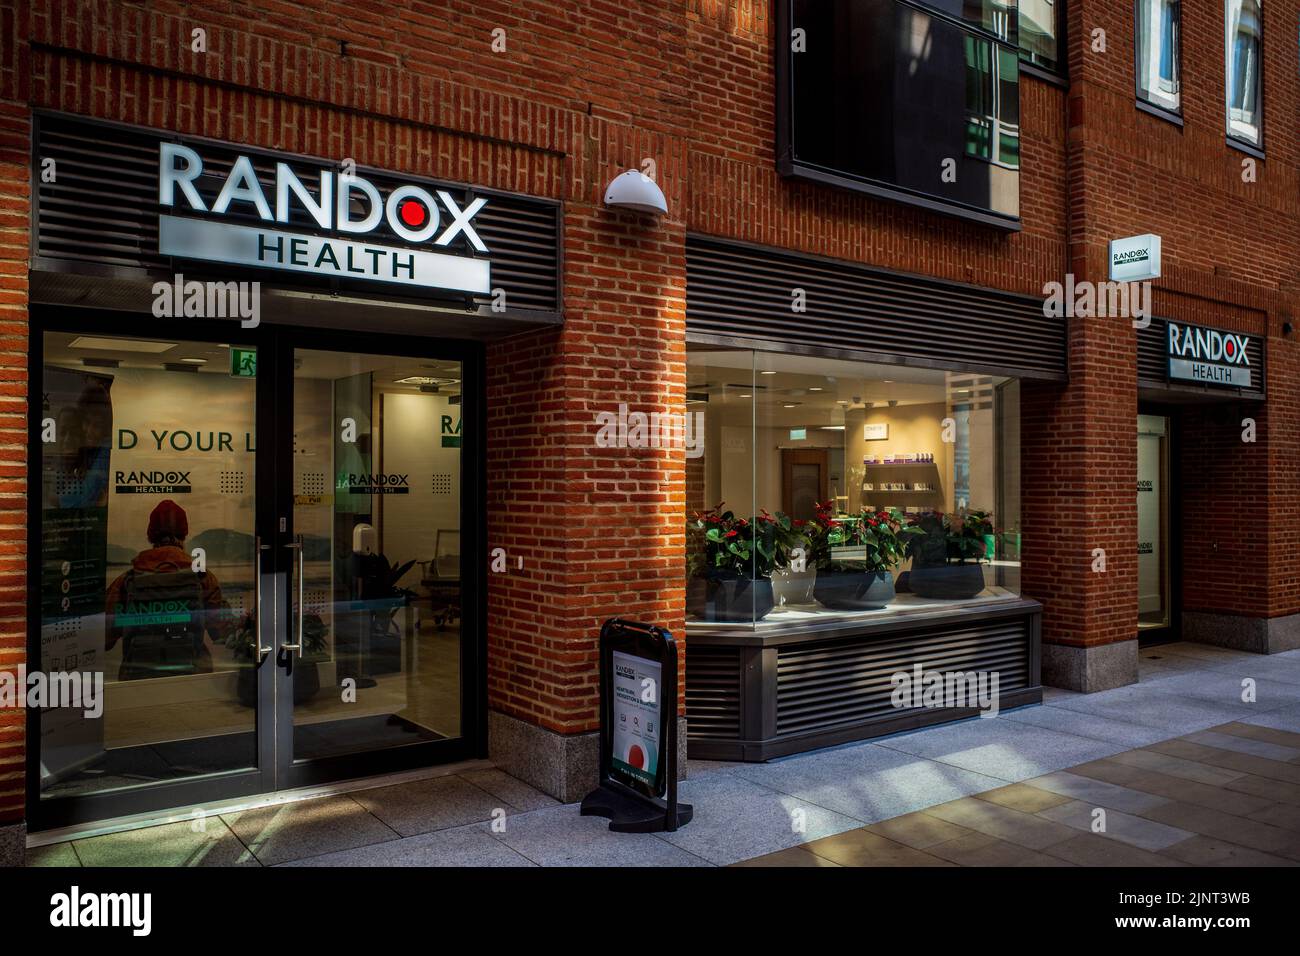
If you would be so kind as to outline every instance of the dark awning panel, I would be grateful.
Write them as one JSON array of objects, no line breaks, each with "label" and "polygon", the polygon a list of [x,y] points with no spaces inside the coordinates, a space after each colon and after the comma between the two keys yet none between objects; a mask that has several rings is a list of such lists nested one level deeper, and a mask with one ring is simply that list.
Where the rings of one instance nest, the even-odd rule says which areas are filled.
[{"label": "dark awning panel", "polygon": [[[358,168],[358,173],[384,191],[409,182],[431,191],[446,190],[464,205],[470,195],[487,197],[487,203],[474,217],[474,227],[489,251],[492,295],[475,295],[258,268],[181,260],[160,254],[158,184],[159,142],[190,143],[204,155],[205,171],[220,177],[240,155],[251,157],[259,179],[270,182],[277,160],[291,160],[299,168],[334,169],[332,161],[279,154],[246,146],[180,137],[172,133],[41,112],[36,116],[36,183],[31,298],[36,303],[138,311],[151,309],[153,283],[174,278],[261,281],[265,320],[472,338],[483,338],[561,322],[561,208],[558,202]],[[312,233],[316,224],[298,211],[289,228]],[[55,182],[45,182],[38,169],[47,160],[54,160]]]},{"label": "dark awning panel", "polygon": [[[865,267],[858,264],[698,236],[687,237],[687,327],[691,337],[722,341],[756,340],[793,351],[852,355],[880,361],[1062,381],[1067,377],[1066,320],[1044,316],[1042,299]],[[796,288],[803,291],[804,311],[791,308]]]}]

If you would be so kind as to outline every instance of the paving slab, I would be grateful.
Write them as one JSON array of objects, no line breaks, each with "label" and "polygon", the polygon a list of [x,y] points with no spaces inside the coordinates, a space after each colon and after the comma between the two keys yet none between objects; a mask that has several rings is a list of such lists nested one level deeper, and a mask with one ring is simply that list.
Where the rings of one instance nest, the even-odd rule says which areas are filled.
[{"label": "paving slab", "polygon": [[576,803],[517,814],[506,818],[504,833],[492,833],[490,824],[478,824],[478,829],[535,864],[546,866],[632,867],[651,866],[693,867],[710,865],[706,861],[667,842],[656,835],[616,833],[608,829],[608,819],[581,815]]},{"label": "paving slab", "polygon": [[1040,706],[1022,708],[1002,715],[1005,720],[1030,724],[1044,728],[1109,743],[1120,745],[1125,748],[1135,748],[1169,737],[1169,731],[1163,728],[1142,725],[1076,710],[1044,704]]},{"label": "paving slab", "polygon": [[516,852],[504,843],[476,826],[443,830],[285,863],[279,866],[342,867],[536,867],[534,863]]},{"label": "paving slab", "polygon": [[269,865],[397,839],[399,835],[368,812],[348,795],[341,795],[258,808],[222,815],[222,819],[263,864]]},{"label": "paving slab", "polygon": [[1062,797],[1086,802],[1094,806],[1135,813],[1167,801],[1165,798],[1143,791],[1066,771],[1060,771],[1026,781],[1027,786],[1040,789]]},{"label": "paving slab", "polygon": [[[1096,806],[1090,803],[1076,800],[1041,811],[1038,815],[1084,832],[1096,833],[1148,851],[1156,852],[1194,836],[1192,832],[1119,811]],[[1094,829],[1099,825],[1104,826],[1102,830]]]},{"label": "paving slab", "polygon": [[683,782],[679,788],[679,799],[695,806],[695,816],[690,824],[676,832],[660,834],[662,840],[717,865],[724,865],[860,827],[862,821],[784,793],[761,786],[735,774],[719,773]]},{"label": "paving slab", "polygon": [[212,816],[200,821],[188,821],[102,835],[73,841],[76,856],[85,867],[128,867],[137,866],[160,867],[256,866],[260,863],[220,817]]},{"label": "paving slab", "polygon": [[881,745],[1010,782],[1015,782],[1124,750],[1124,745],[1104,742],[1001,718],[977,719],[885,739]]},{"label": "paving slab", "polygon": [[519,809],[459,776],[451,775],[412,781],[394,786],[361,791],[351,794],[354,800],[374,816],[404,837],[493,819],[493,815],[502,816]]},{"label": "paving slab", "polygon": [[1041,817],[973,798],[966,798],[927,809],[923,812],[947,822],[1033,850],[1039,850],[1073,836],[1073,831],[1067,826]]},{"label": "paving slab", "polygon": [[1000,786],[1003,780],[882,746],[862,745],[829,750],[759,765],[747,765],[732,772],[735,776],[866,823],[871,823]]}]

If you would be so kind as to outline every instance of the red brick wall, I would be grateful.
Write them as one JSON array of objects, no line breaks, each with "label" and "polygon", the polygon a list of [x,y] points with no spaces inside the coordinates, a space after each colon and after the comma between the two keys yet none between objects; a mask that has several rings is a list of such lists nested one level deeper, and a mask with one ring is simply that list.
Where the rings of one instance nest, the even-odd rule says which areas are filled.
[{"label": "red brick wall", "polygon": [[[490,545],[524,558],[524,569],[492,577],[489,593],[490,703],[553,730],[574,731],[596,727],[595,640],[601,619],[615,613],[646,618],[682,634],[683,473],[681,451],[595,449],[595,414],[625,401],[643,411],[679,411],[684,398],[684,145],[672,134],[683,125],[684,103],[662,66],[685,30],[681,11],[652,2],[562,11],[549,2],[501,3],[402,4],[271,3],[211,5],[49,2],[0,12],[0,109],[4,109],[0,317],[0,469],[0,666],[16,665],[26,655],[23,623],[26,307],[28,236],[29,110],[41,107],[320,156],[562,199],[565,203],[565,330],[516,339],[490,352]],[[603,188],[614,175],[650,159],[673,212],[661,223],[604,211]],[[0,820],[22,816],[24,752],[21,714],[0,714]],[[190,30],[206,29],[208,53],[190,51]],[[505,53],[490,48],[496,27],[505,28]]]}]

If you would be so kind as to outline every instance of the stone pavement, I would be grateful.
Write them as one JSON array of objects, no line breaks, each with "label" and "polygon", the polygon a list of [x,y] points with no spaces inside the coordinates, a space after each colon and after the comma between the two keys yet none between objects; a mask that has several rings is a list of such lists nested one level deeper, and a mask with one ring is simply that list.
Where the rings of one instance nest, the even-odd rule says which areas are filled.
[{"label": "stone pavement", "polygon": [[[34,865],[592,866],[834,865],[1293,865],[1300,861],[1300,650],[1266,657],[1191,643],[1144,649],[1139,684],[1089,696],[1051,689],[1041,705],[759,764],[692,761],[679,798],[695,805],[695,821],[675,834],[612,834],[603,819],[587,818],[497,770],[475,770],[213,817],[199,834],[186,822],[82,839],[28,851]],[[1253,688],[1254,701],[1243,700],[1244,680]]]}]

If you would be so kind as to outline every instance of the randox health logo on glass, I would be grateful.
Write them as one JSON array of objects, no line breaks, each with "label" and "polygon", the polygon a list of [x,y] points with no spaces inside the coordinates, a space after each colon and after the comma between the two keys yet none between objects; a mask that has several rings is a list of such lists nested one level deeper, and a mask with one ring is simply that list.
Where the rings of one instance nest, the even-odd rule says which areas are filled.
[{"label": "randox health logo on glass", "polygon": [[409,476],[405,474],[354,474],[350,473],[345,476],[342,490],[347,493],[365,495],[388,494],[410,494]]},{"label": "randox health logo on glass", "polygon": [[158,204],[168,210],[159,216],[159,253],[188,259],[476,294],[491,292],[489,260],[471,254],[489,252],[474,226],[474,218],[489,202],[480,195],[463,204],[447,190],[405,182],[382,190],[372,179],[355,173],[324,168],[299,160],[274,162],[274,170],[259,174],[250,155],[238,154],[226,173],[214,175],[198,148],[171,142],[159,143]]}]

